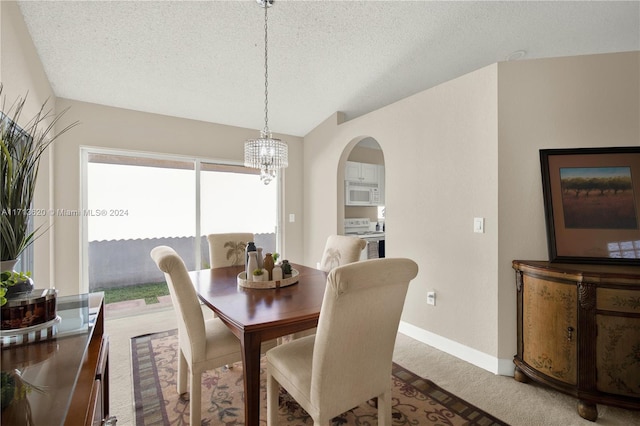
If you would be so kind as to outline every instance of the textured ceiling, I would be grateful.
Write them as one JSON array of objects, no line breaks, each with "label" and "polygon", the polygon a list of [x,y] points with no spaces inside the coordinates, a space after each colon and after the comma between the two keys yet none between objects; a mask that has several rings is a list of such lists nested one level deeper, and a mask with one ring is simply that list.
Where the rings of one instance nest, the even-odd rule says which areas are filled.
[{"label": "textured ceiling", "polygon": [[[278,1],[269,11],[269,128],[274,132],[302,136],[338,110],[351,119],[448,80],[507,58],[515,51],[526,50],[525,59],[640,50],[640,2],[558,2],[320,1]],[[232,1],[20,1],[19,5],[54,92],[58,97],[237,126],[261,129],[264,125],[264,11],[254,0]]]}]

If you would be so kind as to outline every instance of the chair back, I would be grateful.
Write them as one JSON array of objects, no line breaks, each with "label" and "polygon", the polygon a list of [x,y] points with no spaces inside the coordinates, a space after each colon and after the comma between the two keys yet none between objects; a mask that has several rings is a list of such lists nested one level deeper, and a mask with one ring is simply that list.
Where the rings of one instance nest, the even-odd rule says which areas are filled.
[{"label": "chair back", "polygon": [[151,252],[151,256],[160,270],[164,272],[175,310],[177,314],[180,346],[186,358],[192,361],[197,362],[205,359],[205,349],[206,343],[204,318],[195,289],[182,258],[171,248],[167,246],[157,246]]},{"label": "chair back", "polygon": [[360,258],[361,251],[366,247],[366,241],[360,238],[352,236],[336,235],[330,235],[327,240],[320,265],[320,268],[327,273],[336,267],[350,263],[357,262]]},{"label": "chair back", "polygon": [[[317,408],[344,403],[333,395],[351,394],[350,401],[370,398],[372,391],[381,393],[388,388],[392,366],[392,357],[399,323],[409,283],[417,274],[419,268],[413,260],[401,258],[381,258],[352,263],[335,268],[329,274],[315,339],[311,391],[311,401]],[[336,407],[345,411],[350,408]]]},{"label": "chair back", "polygon": [[240,265],[244,265],[245,261],[245,249],[248,242],[254,241],[254,233],[221,233],[219,234],[210,234],[206,236],[209,244],[210,264],[211,268]]}]

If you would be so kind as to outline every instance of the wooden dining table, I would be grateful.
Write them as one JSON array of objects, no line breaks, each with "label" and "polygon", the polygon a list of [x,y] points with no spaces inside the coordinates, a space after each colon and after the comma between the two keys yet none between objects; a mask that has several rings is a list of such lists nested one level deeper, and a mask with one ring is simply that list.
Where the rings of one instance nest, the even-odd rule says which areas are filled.
[{"label": "wooden dining table", "polygon": [[326,284],[326,272],[301,265],[291,264],[299,273],[297,283],[284,287],[269,289],[256,289],[240,287],[237,281],[237,275],[245,269],[241,266],[235,266],[201,270],[189,272],[200,300],[220,318],[240,340],[244,373],[245,407],[245,424],[249,426],[259,425],[260,405],[260,366],[261,344],[279,337],[310,329],[317,326]]}]

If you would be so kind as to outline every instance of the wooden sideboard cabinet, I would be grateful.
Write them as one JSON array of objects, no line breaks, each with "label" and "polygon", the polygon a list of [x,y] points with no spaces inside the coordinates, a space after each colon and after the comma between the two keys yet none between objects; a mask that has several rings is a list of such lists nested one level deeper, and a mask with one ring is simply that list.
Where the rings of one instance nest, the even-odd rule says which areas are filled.
[{"label": "wooden sideboard cabinet", "polygon": [[526,382],[531,379],[578,398],[578,412],[581,417],[594,422],[597,418],[597,403],[632,409],[640,409],[640,267],[609,265],[559,264],[542,261],[529,261],[513,260],[513,267],[516,272],[517,300],[517,354],[514,358],[516,380]]},{"label": "wooden sideboard cabinet", "polygon": [[3,406],[1,423],[14,426],[26,425],[39,426],[61,425],[68,426],[100,426],[106,424],[115,424],[113,419],[107,419],[109,412],[109,338],[104,332],[104,293],[91,293],[57,298],[57,314],[60,318],[55,326],[55,333],[48,337],[43,335],[30,343],[14,342],[10,332],[2,334],[1,372],[18,374],[27,386],[11,394],[7,407]]},{"label": "wooden sideboard cabinet", "polygon": [[109,412],[109,337],[104,331],[104,293],[89,293],[87,300],[87,306],[89,310],[89,327],[91,331],[87,341],[86,354],[79,371],[69,408],[66,414],[64,425],[102,426],[106,422]]}]

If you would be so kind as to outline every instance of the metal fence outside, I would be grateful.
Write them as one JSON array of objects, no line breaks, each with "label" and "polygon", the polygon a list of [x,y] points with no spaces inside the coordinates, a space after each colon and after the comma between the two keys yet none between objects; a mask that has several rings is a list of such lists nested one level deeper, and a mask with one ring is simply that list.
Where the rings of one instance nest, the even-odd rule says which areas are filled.
[{"label": "metal fence outside", "polygon": [[[151,258],[150,253],[153,248],[160,245],[165,245],[173,248],[183,259],[188,270],[196,269],[195,237],[169,237],[161,238],[97,241],[89,242],[89,283],[90,291],[98,289],[109,289],[156,282],[165,282],[164,275],[157,267]],[[276,247],[276,233],[255,234],[256,245],[264,248],[265,252],[274,252]],[[201,260],[202,268],[209,268],[209,252],[207,238],[203,236],[201,240]]]}]

